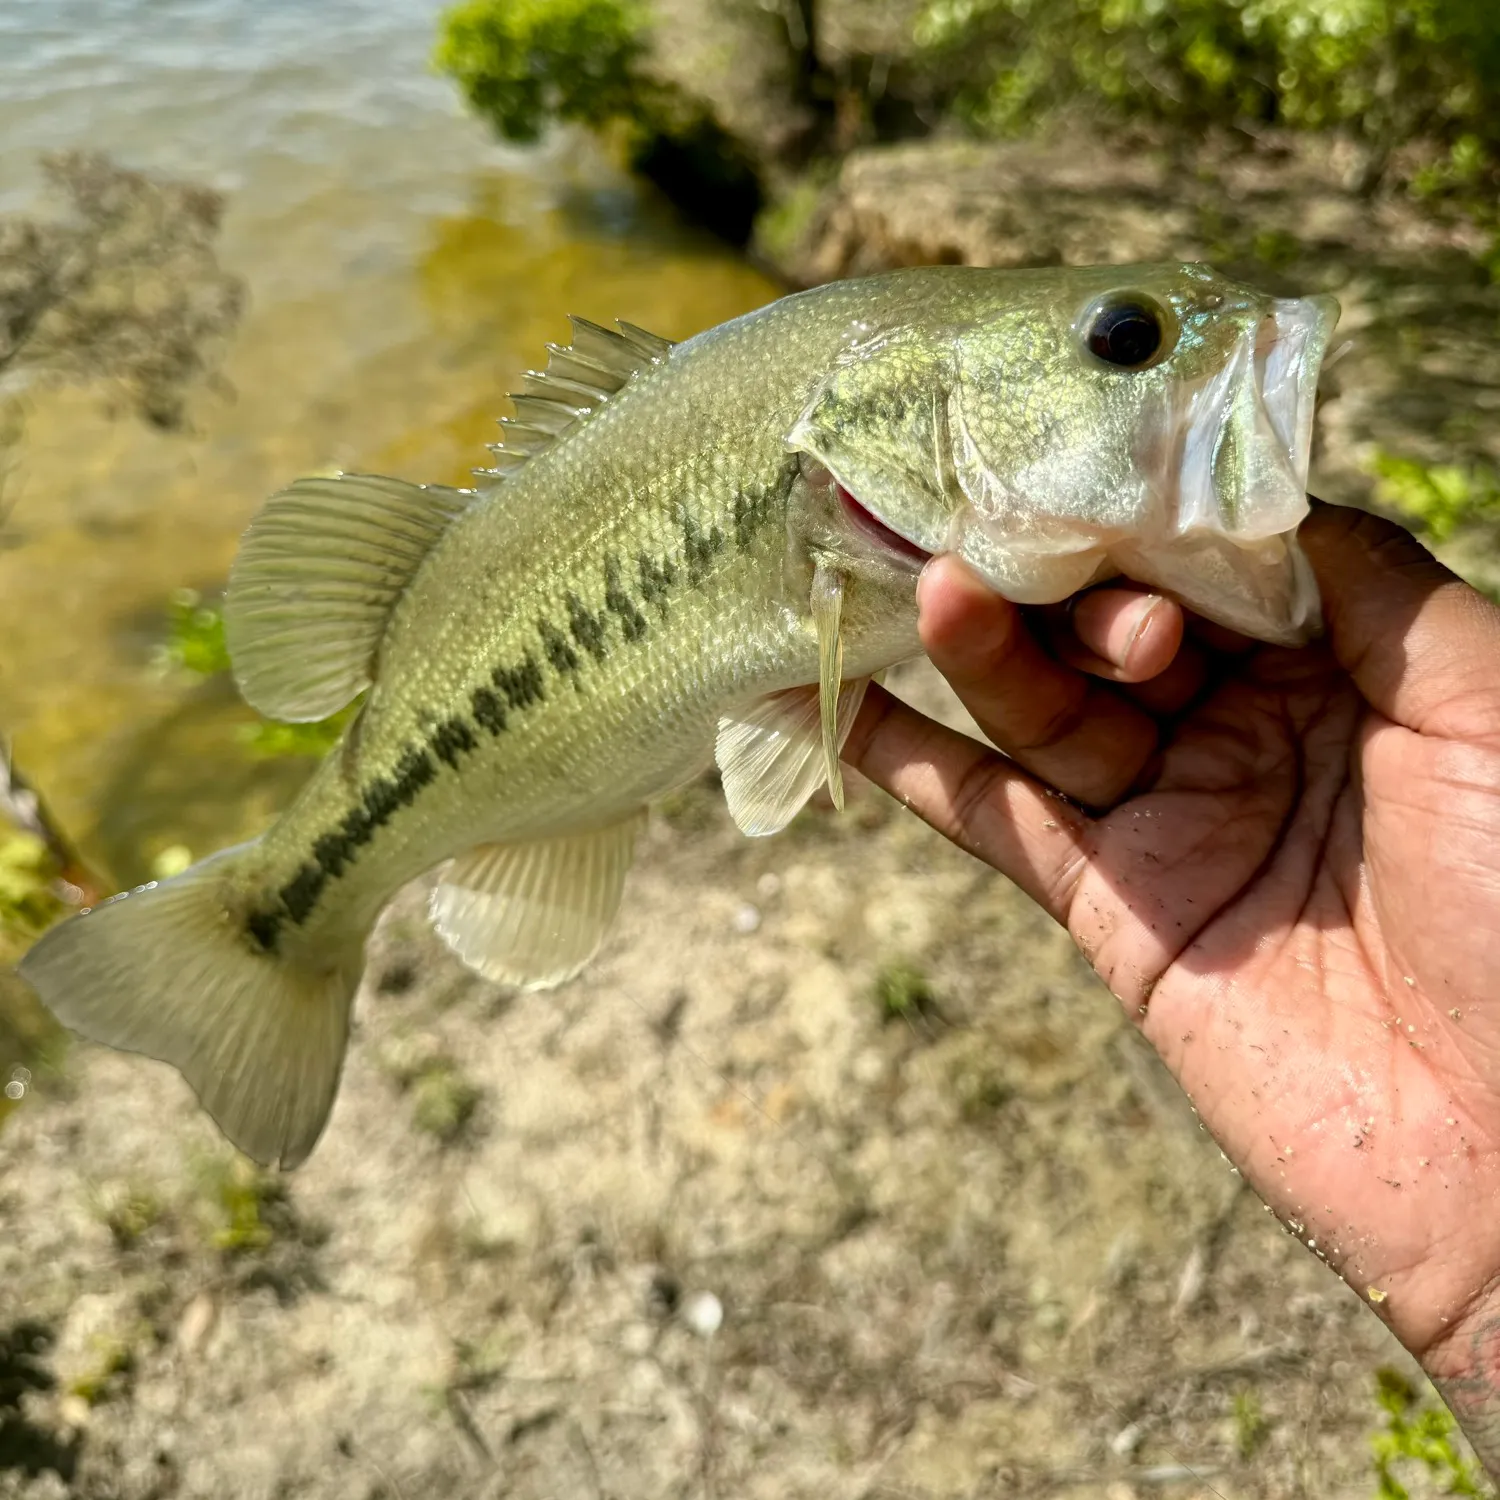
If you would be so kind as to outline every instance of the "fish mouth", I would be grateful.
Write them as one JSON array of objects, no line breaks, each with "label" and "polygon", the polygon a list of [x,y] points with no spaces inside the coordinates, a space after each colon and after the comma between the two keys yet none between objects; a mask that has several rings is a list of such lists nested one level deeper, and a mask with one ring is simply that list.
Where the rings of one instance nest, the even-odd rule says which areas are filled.
[{"label": "fish mouth", "polygon": [[1304,515],[1319,372],[1339,311],[1337,300],[1328,296],[1275,300],[1257,326],[1240,340],[1229,359],[1211,379],[1179,394],[1186,407],[1180,429],[1181,448],[1175,477],[1177,533],[1216,532],[1242,542],[1261,540],[1294,529]]},{"label": "fish mouth", "polygon": [[860,501],[840,482],[835,479],[834,484],[841,512],[856,533],[886,553],[918,571],[933,554],[888,525]]},{"label": "fish mouth", "polygon": [[1319,374],[1340,310],[1337,300],[1328,294],[1301,299],[1275,300],[1270,313],[1263,321],[1255,345],[1256,381],[1264,409],[1287,454],[1290,468],[1305,493],[1309,465]]}]

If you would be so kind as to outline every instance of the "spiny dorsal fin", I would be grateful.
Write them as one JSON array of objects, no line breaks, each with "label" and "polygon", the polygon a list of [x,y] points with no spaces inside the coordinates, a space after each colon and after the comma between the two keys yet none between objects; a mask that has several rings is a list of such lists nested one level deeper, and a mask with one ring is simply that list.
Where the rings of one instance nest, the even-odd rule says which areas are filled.
[{"label": "spiny dorsal fin", "polygon": [[528,371],[521,392],[511,394],[515,416],[501,419],[504,441],[490,446],[494,467],[474,471],[480,477],[493,480],[503,479],[530,458],[550,447],[562,434],[587,417],[637,373],[664,361],[674,342],[626,322],[619,322],[617,332],[575,316],[570,318],[573,334],[570,346],[547,345],[548,361],[545,371]]},{"label": "spiny dorsal fin", "polygon": [[293,722],[318,721],[343,707],[371,681],[374,659],[391,611],[437,538],[472,499],[475,492],[375,476],[341,474],[301,479],[268,500],[246,534],[231,570],[224,610],[226,640],[239,689],[253,707],[270,717]]}]

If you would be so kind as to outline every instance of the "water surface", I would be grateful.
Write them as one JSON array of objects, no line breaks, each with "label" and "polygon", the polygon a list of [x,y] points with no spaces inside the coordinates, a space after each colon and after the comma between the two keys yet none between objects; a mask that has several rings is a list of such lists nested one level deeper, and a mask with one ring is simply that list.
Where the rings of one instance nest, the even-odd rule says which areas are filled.
[{"label": "water surface", "polygon": [[497,144],[428,65],[440,6],[423,0],[9,0],[0,10],[0,212],[42,212],[40,152],[105,148],[132,168],[195,177],[229,195],[221,259],[248,282],[250,305],[224,367],[233,393],[194,400],[191,433],[166,436],[109,416],[98,392],[37,397],[9,492],[17,503],[0,556],[0,731],[85,849],[123,883],[147,874],[162,850],[185,845],[195,856],[258,829],[290,793],[306,766],[247,758],[235,737],[248,718],[224,684],[198,684],[152,668],[168,597],[178,587],[219,588],[241,530],[263,497],[301,472],[334,467],[380,469],[415,479],[461,483],[483,454],[507,390],[566,330],[565,313],[625,319],[679,338],[767,301],[778,289],[716,242],[690,230],[586,141],[566,137],[526,151]]}]

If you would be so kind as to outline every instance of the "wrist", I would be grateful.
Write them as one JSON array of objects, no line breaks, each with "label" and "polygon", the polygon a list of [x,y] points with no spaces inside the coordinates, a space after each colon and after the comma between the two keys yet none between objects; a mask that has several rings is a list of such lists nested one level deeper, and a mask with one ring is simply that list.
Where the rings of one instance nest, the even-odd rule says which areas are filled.
[{"label": "wrist", "polygon": [[1420,1363],[1450,1409],[1490,1477],[1500,1482],[1500,1272],[1462,1318],[1420,1356]]}]

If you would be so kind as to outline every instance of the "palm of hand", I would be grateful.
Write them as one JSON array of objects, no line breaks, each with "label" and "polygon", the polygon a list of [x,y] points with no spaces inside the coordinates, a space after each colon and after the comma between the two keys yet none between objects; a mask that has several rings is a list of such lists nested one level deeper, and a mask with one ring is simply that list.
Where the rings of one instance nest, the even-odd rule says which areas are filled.
[{"label": "palm of hand", "polygon": [[[1049,654],[1016,612],[948,558],[929,568],[921,591],[923,643],[1004,757],[872,690],[845,755],[944,833],[1008,875],[1061,922],[1163,1056],[1224,1150],[1289,1226],[1374,1301],[1402,1341],[1421,1356],[1442,1347],[1444,1333],[1500,1282],[1500,933],[1500,611],[1455,579],[1398,530],[1357,513],[1319,508],[1301,531],[1324,591],[1329,638],[1304,650],[1182,645],[1180,612],[1114,589],[1085,597]],[[1151,616],[1170,622],[1154,649],[1138,648]]]},{"label": "palm of hand", "polygon": [[1077,943],[1140,1022],[1223,1147],[1294,1231],[1362,1289],[1372,1289],[1402,1340],[1416,1350],[1436,1342],[1500,1264],[1500,1217],[1477,1210],[1500,1193],[1500,1008],[1488,1003],[1500,914],[1500,881],[1474,879],[1500,852],[1500,749],[1402,728],[1370,707],[1324,647],[1300,652],[1257,650],[1176,729],[1149,784],[1082,830],[1066,922]]}]

